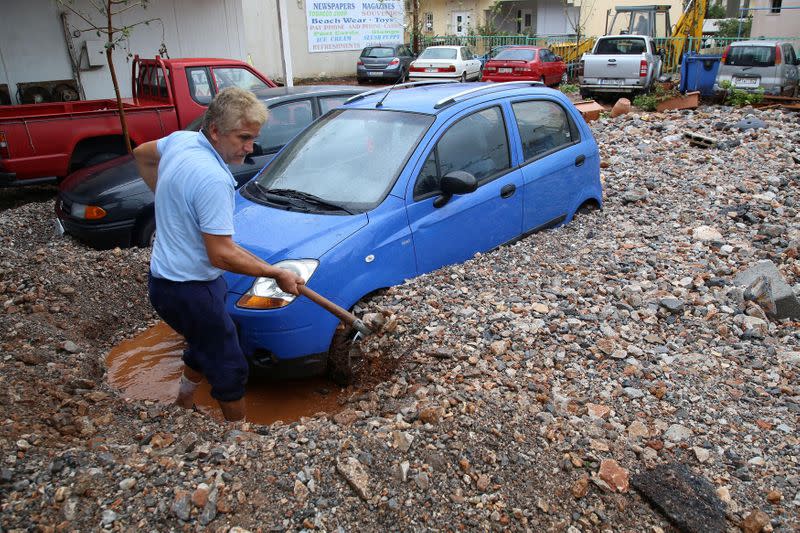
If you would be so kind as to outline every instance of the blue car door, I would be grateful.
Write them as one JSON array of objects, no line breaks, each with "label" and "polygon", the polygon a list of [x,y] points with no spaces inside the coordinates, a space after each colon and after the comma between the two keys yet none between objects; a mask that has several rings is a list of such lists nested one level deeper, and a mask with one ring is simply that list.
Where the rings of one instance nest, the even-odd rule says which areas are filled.
[{"label": "blue car door", "polygon": [[541,99],[512,102],[512,109],[522,148],[524,189],[523,227],[525,233],[557,226],[566,220],[581,189],[581,184],[588,181],[581,176],[591,171],[585,163],[588,155],[586,144],[580,142],[580,133],[571,115],[561,104],[554,101]]},{"label": "blue car door", "polygon": [[[473,110],[447,125],[424,158],[424,162],[416,172],[407,191],[407,209],[419,273],[428,272],[444,265],[464,261],[478,252],[487,251],[518,236],[522,225],[522,176],[520,171],[512,166],[505,114],[498,103]],[[475,176],[479,184],[478,189],[471,193],[454,196],[441,207],[434,207],[434,200],[440,196],[439,182],[442,176],[457,170],[465,171]]]}]

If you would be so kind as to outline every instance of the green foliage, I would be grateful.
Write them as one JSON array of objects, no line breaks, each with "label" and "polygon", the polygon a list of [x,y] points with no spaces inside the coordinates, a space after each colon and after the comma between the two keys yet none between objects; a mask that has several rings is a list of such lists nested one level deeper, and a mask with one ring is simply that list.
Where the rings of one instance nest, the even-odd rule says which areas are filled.
[{"label": "green foliage", "polygon": [[721,19],[726,18],[726,12],[725,8],[722,4],[721,0],[717,0],[713,5],[709,4],[707,8],[706,17],[708,19]]},{"label": "green foliage", "polygon": [[721,20],[718,25],[718,31],[715,37],[728,38],[742,37],[745,38],[749,37],[752,29],[752,16],[749,16],[745,21],[741,23],[741,31],[740,28],[740,23],[738,19],[729,19]]},{"label": "green foliage", "polygon": [[660,101],[656,95],[652,93],[644,93],[636,96],[633,101],[633,105],[637,107],[646,111],[655,111],[657,105]]},{"label": "green foliage", "polygon": [[561,84],[559,88],[562,92],[566,94],[571,94],[576,93],[579,91],[579,87],[577,84],[567,83],[563,83],[565,84]]},{"label": "green foliage", "polygon": [[764,97],[764,91],[762,87],[753,92],[746,91],[741,89],[733,88],[731,82],[726,80],[720,83],[720,87],[726,91],[725,103],[737,107],[741,107],[762,102]]}]

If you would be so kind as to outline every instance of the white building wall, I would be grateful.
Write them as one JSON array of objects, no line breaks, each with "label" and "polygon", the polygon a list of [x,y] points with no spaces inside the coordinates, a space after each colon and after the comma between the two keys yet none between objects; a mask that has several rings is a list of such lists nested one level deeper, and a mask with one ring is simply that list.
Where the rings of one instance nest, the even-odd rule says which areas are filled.
[{"label": "white building wall", "polygon": [[[161,19],[133,28],[127,48],[118,48],[114,53],[114,62],[122,94],[125,98],[131,94],[131,65],[126,57],[128,52],[149,58],[156,56],[163,40],[171,57],[219,57],[246,60],[242,0],[162,0],[149,3],[148,9],[134,8],[115,19],[117,25],[128,25],[147,19]],[[8,83],[12,94],[16,91],[16,83],[73,78],[59,16],[62,9],[54,0],[26,0],[4,8],[0,22],[0,83]],[[81,79],[87,99],[112,97],[114,93],[108,67],[104,66],[81,72]],[[88,29],[88,25],[73,14],[68,17],[71,32],[78,31],[77,36],[70,37],[78,53],[86,40],[104,40],[91,31],[79,31]],[[74,5],[84,13],[93,15],[91,19],[99,22],[102,16],[92,9],[88,0],[75,0]]]},{"label": "white building wall", "polygon": [[[555,35],[574,34],[575,30],[571,26],[565,14],[565,8],[562,2],[558,0],[540,0],[537,4],[537,14],[536,19],[537,23],[536,32],[537,35]],[[568,7],[570,14],[570,19],[574,21],[577,20],[577,12],[579,8],[572,7]]]}]

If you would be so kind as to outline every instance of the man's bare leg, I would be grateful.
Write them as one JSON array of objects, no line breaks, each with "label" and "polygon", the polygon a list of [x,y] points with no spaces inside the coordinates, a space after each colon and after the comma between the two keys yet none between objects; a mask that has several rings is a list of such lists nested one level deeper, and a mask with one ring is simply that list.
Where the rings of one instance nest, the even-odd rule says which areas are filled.
[{"label": "man's bare leg", "polygon": [[220,401],[218,402],[221,408],[226,421],[231,422],[241,421],[245,419],[246,411],[245,400],[242,398],[236,401],[226,402]]},{"label": "man's bare leg", "polygon": [[182,376],[178,395],[174,403],[186,409],[191,409],[194,404],[193,399],[195,391],[203,376],[198,372],[185,365]]}]

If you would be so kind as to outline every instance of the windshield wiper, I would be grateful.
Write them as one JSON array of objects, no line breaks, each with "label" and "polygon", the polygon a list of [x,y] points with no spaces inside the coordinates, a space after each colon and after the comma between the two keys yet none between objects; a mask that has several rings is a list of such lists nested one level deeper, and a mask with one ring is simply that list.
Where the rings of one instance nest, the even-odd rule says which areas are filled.
[{"label": "windshield wiper", "polygon": [[322,207],[326,207],[345,212],[352,215],[354,212],[340,205],[323,199],[315,195],[294,189],[267,189],[263,191],[268,194],[290,198],[299,199],[308,203]]},{"label": "windshield wiper", "polygon": [[[304,211],[308,210],[307,208],[291,200],[294,198],[285,195],[284,196],[272,194],[272,191],[260,184],[257,180],[253,180],[246,185],[248,192],[254,196],[260,198],[265,198],[276,204],[282,205]],[[249,190],[251,187],[255,188],[257,192]],[[273,196],[273,198],[266,198],[269,196]],[[278,197],[277,201],[274,197]]]}]

